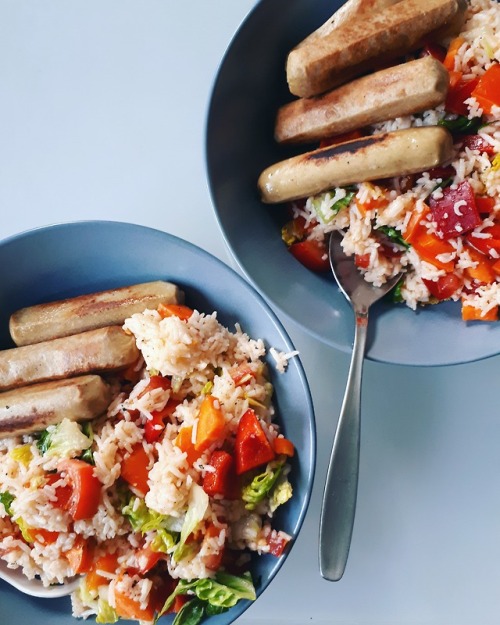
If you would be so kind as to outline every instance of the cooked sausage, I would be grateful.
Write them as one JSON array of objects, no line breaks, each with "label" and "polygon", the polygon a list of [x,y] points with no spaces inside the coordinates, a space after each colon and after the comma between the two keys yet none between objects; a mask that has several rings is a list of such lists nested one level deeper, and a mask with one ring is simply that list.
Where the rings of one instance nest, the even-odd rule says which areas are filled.
[{"label": "cooked sausage", "polygon": [[291,93],[301,97],[309,97],[323,93],[373,68],[382,59],[394,58],[411,50],[420,42],[425,35],[451,22],[462,9],[462,0],[402,0],[396,4],[370,16],[370,20],[363,17],[351,21],[306,45],[296,48],[289,53],[286,67],[287,79]]},{"label": "cooked sausage", "polygon": [[310,142],[350,131],[354,129],[382,121],[422,111],[439,105],[445,100],[448,88],[449,74],[442,64],[430,56],[388,68],[358,79],[320,96],[296,100],[281,107],[278,112],[275,127],[275,138],[279,143]]},{"label": "cooked sausage", "polygon": [[0,438],[39,431],[44,429],[48,426],[57,424],[65,418],[75,421],[84,421],[93,419],[103,414],[106,410],[111,400],[111,392],[109,386],[97,375],[88,375],[67,380],[46,382],[0,393]]},{"label": "cooked sausage", "polygon": [[451,160],[453,153],[453,142],[450,133],[442,127],[435,126],[409,129],[369,136],[312,151],[288,159],[271,166],[264,171],[259,178],[258,184],[263,201],[267,203],[278,203],[310,196],[340,186],[372,180],[420,172]]},{"label": "cooked sausage", "polygon": [[318,39],[327,35],[332,31],[353,19],[360,17],[370,20],[370,16],[386,8],[395,4],[402,0],[348,0],[345,4],[338,9],[328,20],[317,29],[298,44],[297,48],[312,43]]},{"label": "cooked sausage", "polygon": [[119,326],[112,326],[44,342],[0,351],[0,391],[44,381],[67,378],[92,372],[110,372],[119,370],[131,365],[137,361],[140,355],[133,336],[128,334]]},{"label": "cooked sausage", "polygon": [[79,333],[89,330],[112,325],[122,325],[125,319],[135,313],[141,312],[148,308],[155,309],[160,304],[183,303],[183,293],[176,285],[163,281],[154,281],[95,293],[64,300],[37,305],[19,310],[11,315],[9,326],[11,336],[16,345],[21,346]]}]

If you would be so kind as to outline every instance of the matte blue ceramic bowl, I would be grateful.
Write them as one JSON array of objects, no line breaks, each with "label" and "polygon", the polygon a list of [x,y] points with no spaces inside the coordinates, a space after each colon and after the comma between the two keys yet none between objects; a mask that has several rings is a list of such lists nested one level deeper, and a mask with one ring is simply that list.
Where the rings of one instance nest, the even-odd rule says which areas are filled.
[{"label": "matte blue ceramic bowl", "polygon": [[[259,294],[231,269],[217,259],[186,241],[159,231],[125,223],[93,221],[63,224],[35,230],[12,237],[0,243],[0,348],[12,347],[8,331],[8,320],[11,313],[20,307],[96,291],[150,280],[163,279],[176,283],[185,291],[187,304],[207,313],[218,310],[218,319],[232,330],[237,321],[250,336],[263,339],[267,347],[288,351],[293,349],[291,342],[280,322]],[[302,524],[310,498],[314,473],[316,449],[314,415],[309,389],[300,360],[293,357],[285,374],[278,374],[270,361],[270,366],[279,421],[287,437],[294,441],[297,449],[291,476],[295,495],[276,517],[276,526],[296,537]],[[21,594],[0,580],[0,624],[20,624],[75,625],[78,621],[72,618],[69,598],[53,600],[31,598]],[[279,558],[269,555],[254,559],[253,570],[259,594],[266,588],[283,564],[286,554]],[[206,621],[215,625],[228,625],[251,604],[246,602]]]},{"label": "matte blue ceramic bowl", "polygon": [[[281,240],[280,229],[288,218],[283,208],[261,204],[257,191],[257,177],[267,166],[300,151],[296,148],[278,146],[273,139],[275,118],[278,107],[292,99],[286,84],[285,63],[287,53],[301,40],[320,25],[342,5],[343,1],[303,0],[263,0],[251,12],[231,42],[216,77],[207,120],[206,151],[209,182],[217,217],[227,244],[239,268],[260,292],[279,310],[320,341],[347,352],[351,350],[354,331],[354,319],[350,308],[329,274],[317,275],[305,268],[290,255]],[[500,353],[500,325],[481,322],[465,324],[461,319],[460,304],[445,303],[415,312],[402,305],[379,304],[372,311],[366,357],[381,362],[411,365],[446,365],[476,360]]]}]

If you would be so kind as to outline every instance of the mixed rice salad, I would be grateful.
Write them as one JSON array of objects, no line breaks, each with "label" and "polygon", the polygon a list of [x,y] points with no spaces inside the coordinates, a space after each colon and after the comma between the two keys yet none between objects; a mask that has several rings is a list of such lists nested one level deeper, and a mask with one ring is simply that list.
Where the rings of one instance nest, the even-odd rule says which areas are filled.
[{"label": "mixed rice salad", "polygon": [[[134,315],[125,322],[124,329],[134,335],[143,358],[114,381],[115,394],[106,416],[84,425],[66,419],[38,434],[0,440],[0,557],[13,568],[20,567],[28,578],[39,577],[45,585],[61,583],[78,573],[82,575],[80,586],[72,596],[73,616],[86,618],[95,615],[97,623],[113,623],[122,618],[151,624],[164,614],[175,613],[175,624],[198,623],[207,616],[223,612],[242,600],[254,600],[256,592],[250,569],[251,553],[281,555],[292,537],[270,525],[275,510],[293,495],[288,475],[295,445],[283,436],[273,421],[272,386],[267,376],[264,342],[252,339],[237,326],[234,333],[220,324],[215,313],[206,315],[177,304]],[[290,355],[273,351],[278,369],[284,371]]]},{"label": "mixed rice salad", "polygon": [[282,237],[292,254],[306,266],[316,271],[329,270],[325,243],[328,233],[335,230],[343,231],[343,250],[352,257],[367,281],[379,286],[403,269],[405,273],[394,292],[395,301],[403,302],[411,308],[450,299],[461,302],[463,320],[497,320],[500,302],[500,4],[495,0],[469,0],[463,31],[451,40],[429,43],[416,55],[431,55],[440,60],[449,71],[450,84],[446,102],[437,108],[419,114],[391,120],[343,136],[324,141],[322,145],[370,134],[420,126],[442,125],[453,134],[455,155],[452,162],[421,174],[339,188],[292,204],[292,219],[283,227]]}]

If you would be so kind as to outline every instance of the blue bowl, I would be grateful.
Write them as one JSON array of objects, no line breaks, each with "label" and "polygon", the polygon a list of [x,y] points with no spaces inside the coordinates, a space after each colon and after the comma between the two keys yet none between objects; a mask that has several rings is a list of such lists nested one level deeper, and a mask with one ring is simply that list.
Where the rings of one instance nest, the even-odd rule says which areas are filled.
[{"label": "blue bowl", "polygon": [[[338,0],[286,0],[262,0],[249,15],[233,38],[218,71],[208,112],[206,134],[206,155],[209,183],[217,218],[228,246],[240,270],[268,301],[301,328],[322,342],[350,353],[354,332],[354,319],[351,309],[329,273],[320,275],[307,270],[289,254],[281,240],[281,227],[289,218],[284,207],[261,204],[257,191],[257,177],[267,166],[308,148],[278,146],[274,140],[274,122],[279,106],[293,99],[286,84],[285,65],[287,53],[299,42],[319,26],[344,3]],[[415,312],[405,306],[382,303],[375,306],[371,314],[367,351],[367,358],[381,362],[409,365],[445,365],[469,362],[500,353],[500,325],[481,322],[466,323],[461,320],[460,304],[451,302],[423,308]]]},{"label": "blue bowl", "polygon": [[[194,245],[164,232],[126,223],[90,221],[57,225],[27,232],[0,242],[0,348],[12,347],[8,331],[8,318],[13,311],[25,306],[145,281],[163,279],[176,283],[185,291],[187,304],[207,313],[218,311],[218,320],[232,330],[236,321],[252,338],[262,338],[267,346],[287,352],[294,348],[281,323],[260,295],[235,272],[217,259]],[[291,478],[294,490],[294,498],[276,514],[276,527],[296,537],[302,524],[309,503],[313,482],[316,452],[314,413],[307,381],[299,358],[292,358],[285,374],[278,374],[270,361],[278,421],[287,437],[294,441],[297,451],[293,463]],[[53,625],[74,625],[69,598],[51,600],[26,597],[0,580],[1,623],[49,623]],[[269,555],[255,558],[252,570],[259,596],[278,572],[286,558],[285,554],[279,558]],[[242,602],[225,613],[207,620],[214,625],[227,625],[240,615],[252,602]]]}]

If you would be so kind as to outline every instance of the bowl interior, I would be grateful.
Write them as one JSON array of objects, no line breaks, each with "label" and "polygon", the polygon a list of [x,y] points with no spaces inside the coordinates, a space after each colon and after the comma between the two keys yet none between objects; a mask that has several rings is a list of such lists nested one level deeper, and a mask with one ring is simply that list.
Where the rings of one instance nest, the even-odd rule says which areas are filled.
[{"label": "bowl interior", "polygon": [[[8,318],[13,311],[24,306],[144,281],[160,279],[172,281],[183,288],[188,304],[207,314],[218,310],[218,319],[232,330],[237,321],[244,331],[254,338],[262,338],[268,348],[272,346],[284,352],[294,348],[280,322],[259,294],[235,272],[217,259],[187,242],[162,232],[134,225],[114,222],[80,222],[39,229],[10,238],[0,244],[0,348],[12,347],[8,331]],[[299,359],[292,359],[285,374],[278,374],[270,362],[270,367],[279,421],[287,435],[296,443],[297,453],[293,463],[293,477],[294,497],[276,518],[276,525],[295,537],[301,527],[311,494],[315,460],[315,429],[312,403],[306,379]],[[53,625],[69,625],[75,622],[71,615],[69,598],[48,601],[27,598],[0,581],[0,601],[5,622],[14,622],[14,618],[23,618],[25,622],[41,622],[43,614]],[[282,565],[284,558],[266,556],[255,559],[253,567],[260,595]],[[246,603],[210,620],[220,625],[229,623],[248,607]]]},{"label": "bowl interior", "polygon": [[[352,312],[330,274],[318,275],[305,268],[289,254],[281,240],[280,230],[287,219],[286,208],[261,203],[257,191],[257,179],[262,170],[269,165],[308,148],[277,146],[273,137],[275,117],[278,107],[292,99],[286,83],[285,64],[288,51],[329,17],[343,3],[338,0],[328,3],[317,0],[289,0],[284,11],[281,0],[265,0],[260,2],[242,25],[231,43],[221,64],[214,86],[207,119],[206,150],[208,177],[216,214],[227,244],[240,269],[259,291],[286,316],[320,341],[346,352],[351,351],[354,329]],[[460,305],[450,302],[413,311],[405,306],[382,301],[371,312],[367,357],[380,362],[410,365],[444,365],[472,361],[500,352],[500,325],[478,322],[465,324],[461,319]]]}]

